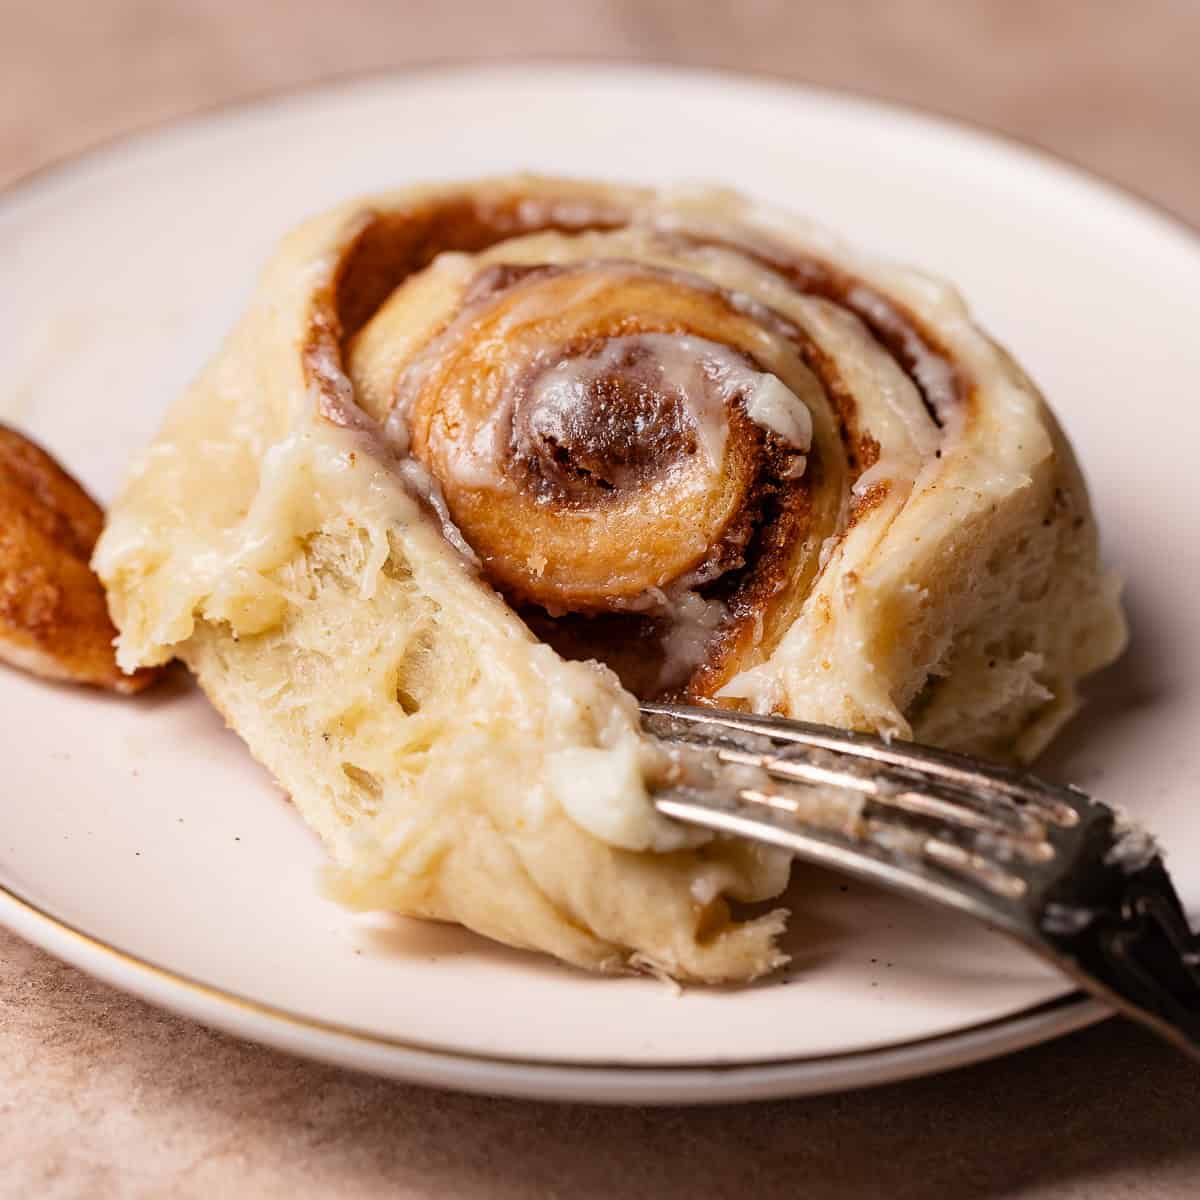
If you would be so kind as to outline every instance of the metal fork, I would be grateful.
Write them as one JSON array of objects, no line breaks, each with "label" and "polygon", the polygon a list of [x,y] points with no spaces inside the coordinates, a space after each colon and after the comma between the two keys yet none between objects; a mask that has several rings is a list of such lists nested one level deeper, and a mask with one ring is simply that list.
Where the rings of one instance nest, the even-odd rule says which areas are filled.
[{"label": "metal fork", "polygon": [[1200,1060],[1200,940],[1193,932],[1153,840],[1116,811],[1073,787],[1053,784],[1031,774],[932,748],[773,717],[656,703],[641,705],[644,728],[675,752],[672,779],[654,795],[658,811],[676,820],[784,848],[800,859],[821,864],[926,902],[957,909],[1007,934],[1059,969],[1090,993]]}]

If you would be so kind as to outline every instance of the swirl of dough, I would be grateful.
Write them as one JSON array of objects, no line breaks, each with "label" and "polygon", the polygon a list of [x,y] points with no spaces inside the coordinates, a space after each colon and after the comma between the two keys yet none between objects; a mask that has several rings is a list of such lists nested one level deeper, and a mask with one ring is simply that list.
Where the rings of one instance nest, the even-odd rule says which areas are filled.
[{"label": "swirl of dough", "polygon": [[869,508],[894,503],[971,403],[969,378],[910,313],[854,275],[736,224],[684,220],[641,196],[606,190],[564,212],[546,197],[518,208],[533,224],[471,252],[445,249],[411,274],[392,277],[387,293],[344,341],[353,402],[384,422],[394,448],[429,475],[424,492],[444,514],[448,538],[471,556],[541,638],[568,657],[605,660],[637,695],[712,698],[740,672],[767,658],[796,619],[821,568],[820,556]]},{"label": "swirl of dough", "polygon": [[[810,409],[799,395],[819,394],[819,384],[795,354],[774,355],[771,365],[785,374],[786,383],[755,360],[759,329],[710,288],[626,263],[598,262],[567,268],[534,269],[500,290],[493,267],[471,285],[471,299],[443,333],[403,371],[390,425],[437,480],[453,520],[481,561],[488,578],[516,601],[541,605],[552,614],[661,609],[668,589],[711,582],[744,562],[745,548],[770,499],[776,512],[797,508],[812,432]],[[388,335],[387,310],[360,340],[350,360],[356,375]]]}]

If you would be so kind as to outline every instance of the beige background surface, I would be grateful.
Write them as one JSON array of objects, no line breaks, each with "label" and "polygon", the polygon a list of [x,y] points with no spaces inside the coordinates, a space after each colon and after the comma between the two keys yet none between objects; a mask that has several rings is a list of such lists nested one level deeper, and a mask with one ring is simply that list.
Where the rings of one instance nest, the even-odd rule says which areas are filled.
[{"label": "beige background surface", "polygon": [[[937,1078],[836,1097],[710,1110],[605,1110],[442,1095],[355,1076],[233,1041],[123,996],[0,932],[0,1191],[4,1196],[507,1197],[891,1197],[897,1198],[1192,1197],[1200,1194],[1200,1072],[1135,1030],[1113,1022],[1050,1046]],[[1195,224],[1200,215],[1200,1],[900,0],[822,5],[772,0],[719,4],[671,0],[347,1],[326,5],[276,0],[38,0],[0,0],[0,183],[107,137],[202,107],[338,74],[447,59],[563,55],[666,60],[761,71],[927,106],[1036,142],[1141,192]]]}]

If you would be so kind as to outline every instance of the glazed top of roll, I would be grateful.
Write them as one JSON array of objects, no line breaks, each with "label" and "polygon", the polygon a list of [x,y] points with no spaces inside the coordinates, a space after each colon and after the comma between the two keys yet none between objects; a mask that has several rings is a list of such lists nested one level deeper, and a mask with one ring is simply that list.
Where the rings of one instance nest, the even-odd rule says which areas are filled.
[{"label": "glazed top of roll", "polygon": [[[568,656],[606,660],[637,695],[711,698],[750,665],[767,659],[797,616],[826,553],[868,510],[906,492],[949,433],[960,441],[971,423],[974,377],[911,306],[811,248],[788,241],[735,197],[713,192],[665,197],[639,191],[538,185],[516,205],[478,192],[464,213],[461,197],[373,220],[341,264],[327,314],[352,385],[352,410],[333,402],[326,413],[352,424],[363,410],[378,423],[417,487],[444,519],[446,536],[542,637]],[[429,226],[384,272],[370,243],[387,238],[388,225]]]}]

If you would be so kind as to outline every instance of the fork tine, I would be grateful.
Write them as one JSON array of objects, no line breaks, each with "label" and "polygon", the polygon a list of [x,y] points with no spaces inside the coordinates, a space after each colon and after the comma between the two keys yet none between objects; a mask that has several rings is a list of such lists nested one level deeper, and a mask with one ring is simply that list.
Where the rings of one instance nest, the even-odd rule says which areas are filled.
[{"label": "fork tine", "polygon": [[[928,770],[925,748],[849,734],[848,750],[838,730],[773,719],[754,719],[755,733],[747,733],[741,714],[714,714],[711,710],[646,705],[649,729],[715,754],[718,762],[756,769],[776,781],[859,796],[857,837],[865,836],[868,825],[876,839],[894,838],[901,827],[943,846],[937,861],[941,867],[973,875],[992,890],[1021,891],[1012,867],[1017,861],[1032,865],[1052,860],[1055,851],[1047,836],[1048,825],[1069,826],[1050,806],[1017,798],[991,782],[990,768],[965,760],[972,770],[946,774],[944,761],[934,760],[934,770]],[[756,787],[741,793],[741,800],[787,809],[779,797]],[[887,760],[862,755],[862,749],[887,751]],[[811,823],[829,824],[816,818],[811,803],[802,816]],[[913,853],[930,859],[922,843]]]},{"label": "fork tine", "polygon": [[[642,706],[648,731],[714,756],[717,764],[759,771],[762,783],[743,781],[736,798],[746,812],[767,809],[791,816],[792,824],[842,835],[880,857],[903,855],[941,873],[949,873],[997,895],[1018,899],[1032,886],[1044,883],[1045,867],[1056,859],[1056,840],[1076,828],[1091,802],[1084,796],[1005,768],[903,742],[885,742],[875,737],[780,719],[714,710],[657,704]],[[855,796],[856,804],[842,803],[821,813],[818,798]]]},{"label": "fork tine", "polygon": [[873,777],[857,772],[829,768],[809,759],[786,754],[756,754],[746,751],[721,747],[716,751],[720,762],[758,767],[776,779],[810,785],[831,787],[860,792],[880,805],[898,808],[915,815],[920,814],[977,830],[1037,841],[1044,840],[1045,826],[1029,809],[1013,805],[982,802],[976,793],[957,790],[950,785],[936,787],[942,782],[935,777],[933,788],[923,777],[924,789],[917,790],[910,786],[912,780],[905,778],[900,786],[888,786],[889,777],[883,773]]},{"label": "fork tine", "polygon": [[[912,869],[888,855],[872,851],[870,841],[861,842],[796,818],[795,808],[779,798],[747,791],[740,797],[746,804],[742,810],[715,806],[704,797],[686,789],[670,789],[655,796],[655,807],[663,815],[719,833],[774,845],[807,862],[829,867],[860,879],[894,889],[926,902],[930,900],[965,912],[1020,937],[1027,936],[1019,914],[1009,910],[992,911],[981,906],[976,892],[968,892],[960,885],[929,875],[917,877]],[[928,858],[930,863],[1007,901],[1017,900],[1028,890],[1023,880],[980,858],[949,861],[952,843],[941,843],[945,850],[925,856],[923,847],[935,840],[908,835],[912,857]],[[773,811],[793,817],[791,821],[764,820],[760,813]],[[904,836],[901,830],[890,830],[895,837]]]},{"label": "fork tine", "polygon": [[781,718],[718,709],[645,702],[640,707],[652,733],[664,729],[668,736],[709,740],[714,736],[751,736],[843,755],[858,761],[918,774],[925,781],[938,780],[970,794],[983,789],[990,795],[1002,794],[1046,820],[1067,829],[1079,822],[1078,805],[1087,805],[1087,797],[1078,791],[1036,780],[1014,769],[941,750],[900,741],[889,742],[870,734],[839,730]]}]

